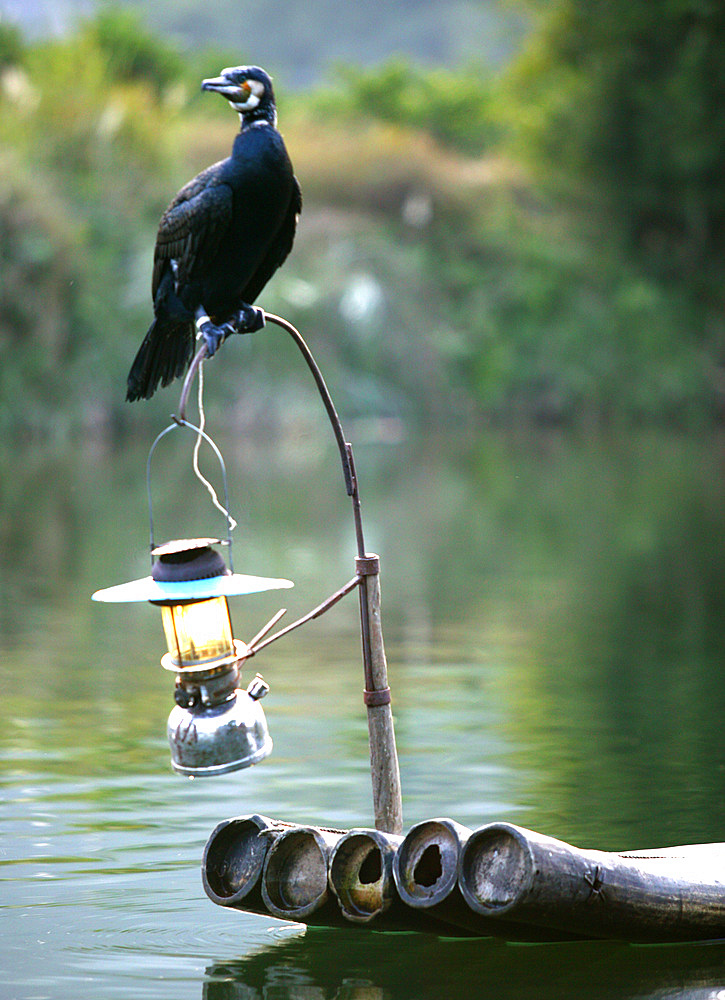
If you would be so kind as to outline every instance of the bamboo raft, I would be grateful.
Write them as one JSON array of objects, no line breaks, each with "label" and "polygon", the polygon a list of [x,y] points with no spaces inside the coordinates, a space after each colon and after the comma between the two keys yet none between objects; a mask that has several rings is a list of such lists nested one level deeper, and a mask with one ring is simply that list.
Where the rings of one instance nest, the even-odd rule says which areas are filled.
[{"label": "bamboo raft", "polygon": [[707,844],[619,853],[582,849],[509,823],[493,823],[472,830],[444,817],[416,824],[404,838],[372,829],[337,830],[287,823],[254,814],[225,820],[214,829],[204,849],[201,878],[208,897],[218,905],[312,925],[360,927],[383,930],[416,930],[445,935],[488,936],[527,941],[604,939],[649,943],[725,939],[725,844]]},{"label": "bamboo raft", "polygon": [[[364,681],[363,700],[367,710],[375,829],[338,830],[287,823],[256,814],[226,819],[213,830],[204,850],[202,866],[203,886],[210,899],[218,905],[312,925],[424,930],[435,933],[533,940],[615,939],[636,942],[674,942],[725,939],[725,843],[618,853],[582,849],[509,823],[492,823],[473,830],[444,817],[418,823],[403,837],[401,786],[381,621],[380,559],[365,548],[357,477],[352,452],[322,374],[301,334],[282,317],[266,314],[266,319],[285,330],[294,340],[312,374],[329,419],[339,452],[346,492],[351,501],[357,549],[355,577],[304,617],[256,643],[255,652],[328,610],[355,588],[359,592]],[[200,347],[185,378],[176,423],[183,422],[188,390],[207,349]]]}]

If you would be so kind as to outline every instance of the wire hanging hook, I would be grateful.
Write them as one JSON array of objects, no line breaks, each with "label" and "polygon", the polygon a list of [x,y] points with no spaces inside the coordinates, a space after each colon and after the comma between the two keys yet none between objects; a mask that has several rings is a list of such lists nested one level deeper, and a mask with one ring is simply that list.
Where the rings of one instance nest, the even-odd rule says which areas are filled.
[{"label": "wire hanging hook", "polygon": [[[220,541],[229,548],[228,562],[230,571],[234,572],[232,554],[232,540],[231,533],[236,523],[229,513],[228,480],[226,466],[222,454],[213,440],[203,429],[178,416],[174,416],[171,424],[161,431],[152,444],[148,454],[146,475],[149,510],[149,528],[150,552],[156,547],[154,535],[153,502],[151,480],[152,459],[158,445],[167,435],[178,428],[186,428],[194,432],[199,440],[204,439],[212,449],[219,463],[222,476],[224,499],[224,507],[217,501],[215,505],[224,515],[227,536]],[[201,476],[202,482],[207,482]]]},{"label": "wire hanging hook", "polygon": [[[207,489],[213,504],[227,519],[229,531],[233,531],[238,524],[228,510],[228,503],[223,506],[219,501],[216,491],[210,482],[203,474],[199,466],[199,454],[203,436],[199,434],[196,440],[193,452],[192,468],[199,482]],[[204,432],[206,420],[203,401],[204,379],[204,368],[203,362],[199,365],[198,374],[198,398],[199,426],[200,431]]]}]

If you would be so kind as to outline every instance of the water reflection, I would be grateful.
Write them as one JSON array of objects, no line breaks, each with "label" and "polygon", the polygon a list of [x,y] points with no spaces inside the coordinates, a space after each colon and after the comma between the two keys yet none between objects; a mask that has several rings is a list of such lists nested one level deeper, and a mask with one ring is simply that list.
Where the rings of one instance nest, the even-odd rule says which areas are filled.
[{"label": "water reflection", "polygon": [[636,947],[615,943],[582,943],[574,945],[514,946],[492,940],[482,941],[445,940],[434,943],[419,935],[366,934],[310,929],[304,937],[292,939],[236,962],[217,963],[207,969],[202,995],[205,1000],[389,1000],[421,1000],[444,997],[448,999],[536,997],[540,1000],[584,997],[592,998],[707,1000],[721,1000],[725,993],[725,945],[690,947]]},{"label": "water reflection", "polygon": [[[16,995],[77,997],[92,979],[94,996],[256,997],[381,996],[392,999],[482,995],[709,997],[725,989],[723,946],[645,949],[614,945],[520,946],[397,935],[310,931],[302,938],[278,939],[279,924],[214,907],[202,894],[198,870],[204,841],[218,821],[246,811],[343,828],[370,823],[370,788],[356,601],[348,599],[323,618],[269,648],[254,664],[272,685],[265,709],[275,743],[273,758],[255,769],[210,782],[186,782],[171,773],[164,725],[172,703],[169,679],[158,663],[164,643],[157,609],[92,605],[92,590],[147,573],[145,471],[147,441],[116,454],[37,454],[0,460],[0,678],[5,706],[0,736],[0,962]],[[720,733],[725,705],[725,481],[720,440],[646,436],[591,443],[553,435],[524,440],[490,434],[475,442],[430,440],[356,449],[368,547],[382,556],[383,615],[403,782],[405,825],[446,813],[469,826],[507,819],[583,846],[619,849],[725,839],[725,758]],[[230,468],[237,570],[295,579],[285,599],[292,621],[352,576],[354,551],[351,517],[334,449],[305,439],[258,450],[248,441],[219,441]],[[196,499],[186,443],[159,457],[158,535],[210,533],[209,505]],[[232,608],[236,634],[247,639],[278,609],[278,595],[256,595]]]}]

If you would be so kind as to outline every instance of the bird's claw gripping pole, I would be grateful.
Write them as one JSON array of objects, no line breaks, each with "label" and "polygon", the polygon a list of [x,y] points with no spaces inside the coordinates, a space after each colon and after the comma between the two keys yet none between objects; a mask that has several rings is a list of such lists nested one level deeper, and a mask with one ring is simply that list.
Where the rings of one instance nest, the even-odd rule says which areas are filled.
[{"label": "bird's claw gripping pole", "polygon": [[[357,550],[355,578],[309,614],[255,645],[253,653],[302,624],[321,614],[356,587],[359,591],[362,647],[365,686],[363,696],[367,708],[375,825],[378,830],[399,835],[403,830],[401,785],[381,620],[379,557],[365,552],[360,503],[352,446],[345,438],[341,422],[321,372],[308,346],[297,329],[284,318],[265,312],[265,319],[286,331],[295,342],[310,370],[328,415],[338,447],[347,494],[352,500]],[[207,353],[207,344],[203,342],[193,359],[183,384],[176,422],[184,421],[189,390]]]}]

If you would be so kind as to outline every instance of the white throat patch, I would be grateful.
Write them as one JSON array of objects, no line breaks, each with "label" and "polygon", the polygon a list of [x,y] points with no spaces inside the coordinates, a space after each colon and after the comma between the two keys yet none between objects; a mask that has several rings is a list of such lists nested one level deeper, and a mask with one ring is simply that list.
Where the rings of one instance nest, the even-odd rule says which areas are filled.
[{"label": "white throat patch", "polygon": [[256,80],[250,79],[245,82],[249,88],[249,93],[245,101],[241,102],[233,102],[232,106],[240,113],[251,111],[258,106],[265,92],[265,88],[264,84]]}]

